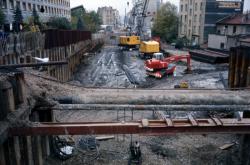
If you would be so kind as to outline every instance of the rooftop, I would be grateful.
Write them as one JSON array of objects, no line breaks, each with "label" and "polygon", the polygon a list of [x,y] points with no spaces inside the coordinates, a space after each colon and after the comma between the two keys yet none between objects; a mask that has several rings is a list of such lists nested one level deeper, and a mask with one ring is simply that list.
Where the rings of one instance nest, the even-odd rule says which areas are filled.
[{"label": "rooftop", "polygon": [[245,13],[247,14],[237,14],[231,15],[222,19],[217,22],[217,24],[233,25],[250,25],[250,13]]}]

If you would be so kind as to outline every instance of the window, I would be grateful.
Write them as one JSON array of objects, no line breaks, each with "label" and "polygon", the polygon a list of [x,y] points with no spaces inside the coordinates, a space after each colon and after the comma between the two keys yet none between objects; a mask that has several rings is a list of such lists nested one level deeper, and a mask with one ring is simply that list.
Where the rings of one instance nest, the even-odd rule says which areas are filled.
[{"label": "window", "polygon": [[197,15],[194,15],[194,22],[198,21],[197,20]]},{"label": "window", "polygon": [[237,30],[237,26],[233,26],[233,33],[235,34]]},{"label": "window", "polygon": [[196,2],[195,4],[195,11],[197,11],[197,8],[198,4]]},{"label": "window", "polygon": [[28,10],[31,11],[32,10],[31,5],[32,4],[28,3]]},{"label": "window", "polygon": [[1,7],[5,9],[6,7],[7,9],[7,4],[6,0],[3,0],[2,5]]},{"label": "window", "polygon": [[221,43],[220,46],[221,49],[224,49],[225,45],[224,43]]},{"label": "window", "polygon": [[249,24],[246,28],[246,33],[249,34],[250,34],[250,28]]},{"label": "window", "polygon": [[11,0],[9,1],[10,5],[10,9],[14,9],[14,4],[13,0]]},{"label": "window", "polygon": [[130,42],[130,38],[127,38],[127,42]]},{"label": "window", "polygon": [[188,11],[188,7],[186,3],[185,8],[186,13]]},{"label": "window", "polygon": [[190,9],[189,14],[191,17],[192,13],[192,9]]},{"label": "window", "polygon": [[203,10],[203,3],[201,1],[200,6],[200,10]]},{"label": "window", "polygon": [[196,31],[196,26],[193,26],[193,32],[195,35]]},{"label": "window", "polygon": [[23,1],[22,6],[23,10],[26,11],[27,10],[26,5],[25,1],[24,3]]},{"label": "window", "polygon": [[21,8],[20,1],[16,1],[16,5],[20,10]]},{"label": "window", "polygon": [[190,0],[190,5],[192,5],[192,0]]},{"label": "window", "polygon": [[187,15],[185,15],[185,22],[187,22]]}]

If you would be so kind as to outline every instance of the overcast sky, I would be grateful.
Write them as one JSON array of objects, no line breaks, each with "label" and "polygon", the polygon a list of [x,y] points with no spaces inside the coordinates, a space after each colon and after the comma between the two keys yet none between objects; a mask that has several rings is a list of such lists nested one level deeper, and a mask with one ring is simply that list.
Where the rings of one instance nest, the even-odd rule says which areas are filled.
[{"label": "overcast sky", "polygon": [[[88,10],[93,10],[97,11],[98,7],[108,6],[112,6],[114,8],[119,10],[120,14],[121,15],[125,15],[125,6],[127,9],[131,9],[132,5],[132,0],[71,0],[71,7],[74,7],[80,5],[84,5],[84,7]],[[250,0],[245,0],[245,11],[246,9],[250,10]],[[173,3],[178,6],[179,4],[179,0],[162,0],[165,1],[169,1]],[[127,7],[127,2],[131,2],[130,3],[129,7]]]}]

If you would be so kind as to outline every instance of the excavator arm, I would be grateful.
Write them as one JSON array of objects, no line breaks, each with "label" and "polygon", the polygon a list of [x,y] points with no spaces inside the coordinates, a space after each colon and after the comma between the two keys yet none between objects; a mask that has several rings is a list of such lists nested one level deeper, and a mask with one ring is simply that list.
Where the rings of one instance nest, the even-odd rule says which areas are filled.
[{"label": "excavator arm", "polygon": [[189,74],[191,71],[191,58],[190,54],[186,55],[182,55],[178,56],[177,55],[166,58],[162,61],[167,62],[165,63],[169,64],[183,60],[187,60],[187,70],[186,70]]}]

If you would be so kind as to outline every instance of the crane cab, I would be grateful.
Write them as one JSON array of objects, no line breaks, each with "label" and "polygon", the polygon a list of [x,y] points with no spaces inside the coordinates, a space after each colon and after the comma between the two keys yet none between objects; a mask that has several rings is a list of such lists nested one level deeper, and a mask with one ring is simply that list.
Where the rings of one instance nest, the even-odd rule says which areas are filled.
[{"label": "crane cab", "polygon": [[120,36],[119,39],[119,44],[118,46],[129,49],[130,48],[135,48],[140,45],[140,37],[138,36]]}]

